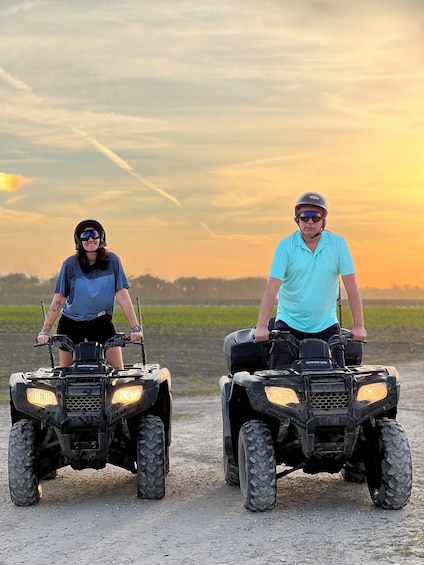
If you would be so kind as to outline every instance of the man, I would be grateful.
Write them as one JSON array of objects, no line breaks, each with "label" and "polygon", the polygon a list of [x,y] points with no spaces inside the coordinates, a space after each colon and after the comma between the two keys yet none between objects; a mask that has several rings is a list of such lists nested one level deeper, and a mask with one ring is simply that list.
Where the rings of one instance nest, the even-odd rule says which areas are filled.
[{"label": "man", "polygon": [[[295,205],[294,219],[300,229],[279,242],[275,253],[268,281],[261,303],[255,334],[256,341],[269,340],[269,317],[278,296],[278,305],[274,328],[288,330],[298,339],[310,337],[328,340],[331,336],[339,333],[336,306],[341,276],[347,294],[353,320],[352,336],[354,340],[365,341],[366,335],[363,319],[362,303],[358,287],[352,258],[346,242],[342,237],[325,230],[328,208],[325,198],[318,193],[308,192],[299,197]],[[270,365],[273,370],[293,362],[293,356],[286,342],[275,342],[272,347]],[[344,366],[343,352],[340,346],[333,349],[333,360],[340,366]]]}]

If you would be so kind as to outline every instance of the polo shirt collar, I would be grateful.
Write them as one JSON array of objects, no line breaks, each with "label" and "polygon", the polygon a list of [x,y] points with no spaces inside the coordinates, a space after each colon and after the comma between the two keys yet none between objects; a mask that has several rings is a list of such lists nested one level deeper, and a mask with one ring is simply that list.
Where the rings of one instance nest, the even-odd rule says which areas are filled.
[{"label": "polo shirt collar", "polygon": [[[321,234],[315,253],[319,252],[328,242],[328,234],[326,230],[324,230]],[[295,234],[295,244],[305,249],[306,250],[310,251],[310,250],[302,238],[300,230],[298,230]]]}]

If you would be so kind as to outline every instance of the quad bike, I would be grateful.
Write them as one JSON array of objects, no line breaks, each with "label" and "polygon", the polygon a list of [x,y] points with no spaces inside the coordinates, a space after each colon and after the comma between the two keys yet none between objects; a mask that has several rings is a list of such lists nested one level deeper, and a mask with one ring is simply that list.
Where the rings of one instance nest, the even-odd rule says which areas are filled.
[{"label": "quad bike", "polygon": [[[229,334],[223,342],[229,374],[220,378],[222,405],[224,471],[226,483],[239,486],[244,507],[252,511],[263,511],[273,508],[276,503],[277,480],[299,469],[308,474],[341,472],[345,480],[353,482],[367,482],[372,501],[376,506],[387,509],[400,509],[409,502],[412,486],[412,466],[410,449],[405,432],[396,419],[400,388],[398,371],[393,367],[362,365],[362,344],[351,340],[351,334],[343,329],[330,343],[317,339],[305,339],[298,342],[288,331],[272,330],[270,342],[254,342],[254,329],[244,329]],[[277,371],[269,369],[271,340],[285,340],[296,354],[294,363]],[[340,343],[345,350],[346,368],[333,365],[330,347]],[[286,467],[277,473],[277,465]]]},{"label": "quad bike", "polygon": [[[11,501],[18,506],[30,506],[38,503],[41,497],[41,481],[55,477],[57,470],[68,465],[77,471],[88,468],[101,469],[110,464],[126,469],[137,475],[137,494],[139,498],[158,499],[165,495],[165,475],[169,469],[169,448],[171,440],[171,420],[172,410],[171,379],[169,371],[154,364],[145,364],[144,347],[141,341],[143,362],[125,366],[121,371],[105,363],[105,353],[111,347],[123,347],[132,342],[122,333],[111,338],[103,345],[96,342],[85,342],[74,345],[65,335],[53,335],[49,340],[51,367],[24,373],[20,372],[12,374],[9,380],[12,427],[9,438],[8,469]],[[51,347],[63,347],[72,353],[73,365],[69,367],[54,366]]]}]

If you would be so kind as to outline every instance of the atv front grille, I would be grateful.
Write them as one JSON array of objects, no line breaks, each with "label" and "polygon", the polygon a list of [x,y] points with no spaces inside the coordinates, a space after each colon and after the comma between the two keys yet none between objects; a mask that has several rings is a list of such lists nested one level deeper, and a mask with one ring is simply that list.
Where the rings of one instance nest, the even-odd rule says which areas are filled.
[{"label": "atv front grille", "polygon": [[310,397],[310,405],[311,409],[316,411],[325,410],[325,411],[332,410],[340,410],[347,409],[349,404],[349,396],[347,391],[340,391],[338,392],[324,392],[312,393]]},{"label": "atv front grille", "polygon": [[78,382],[74,383],[68,383],[68,384],[65,394],[65,404],[67,412],[83,412],[100,413],[102,409],[103,391],[101,384],[94,382]]},{"label": "atv front grille", "polygon": [[66,398],[66,407],[67,411],[72,412],[97,412],[101,411],[102,407],[102,398],[100,395],[96,396],[91,395],[89,396],[72,396]]}]

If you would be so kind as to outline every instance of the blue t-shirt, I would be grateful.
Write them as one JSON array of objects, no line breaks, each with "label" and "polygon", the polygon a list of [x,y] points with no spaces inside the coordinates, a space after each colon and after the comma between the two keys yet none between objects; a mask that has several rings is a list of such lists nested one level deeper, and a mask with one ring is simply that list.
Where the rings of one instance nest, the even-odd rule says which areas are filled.
[{"label": "blue t-shirt", "polygon": [[312,333],[319,332],[337,323],[336,305],[339,290],[340,276],[354,274],[354,266],[351,254],[345,240],[340,236],[324,230],[322,233],[315,252],[311,251],[302,239],[300,230],[280,241],[275,252],[269,276],[282,281],[278,294],[278,305],[276,319],[286,322],[290,327],[303,332]]},{"label": "blue t-shirt", "polygon": [[115,295],[120,288],[129,288],[129,284],[118,256],[110,251],[109,256],[110,260],[107,270],[93,269],[87,274],[82,271],[75,255],[70,257],[64,261],[56,283],[55,292],[63,295],[67,298],[63,308],[63,314],[73,320],[78,321],[88,321],[105,314],[113,315]]}]

